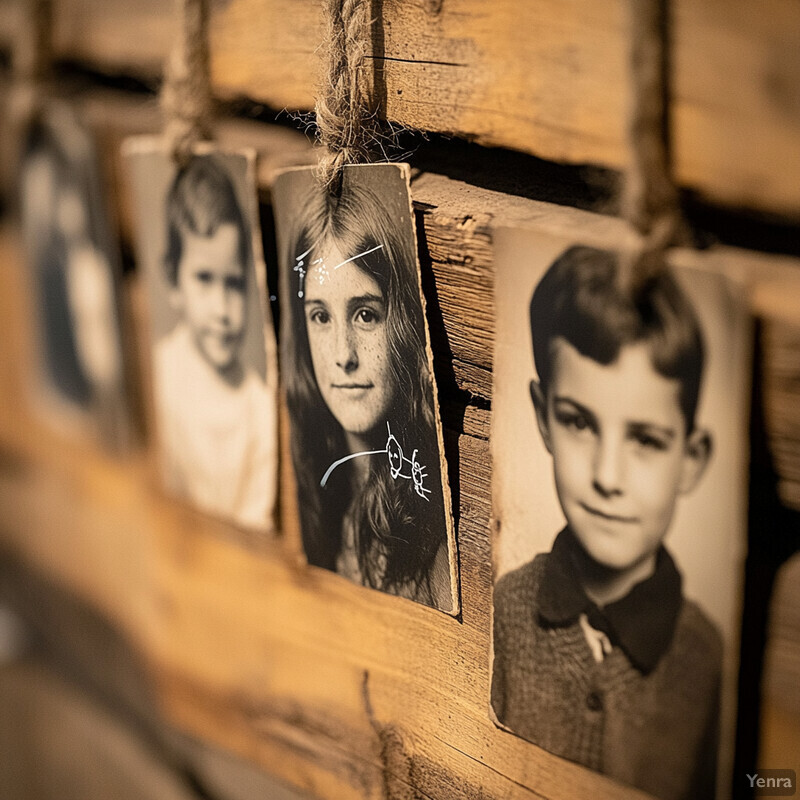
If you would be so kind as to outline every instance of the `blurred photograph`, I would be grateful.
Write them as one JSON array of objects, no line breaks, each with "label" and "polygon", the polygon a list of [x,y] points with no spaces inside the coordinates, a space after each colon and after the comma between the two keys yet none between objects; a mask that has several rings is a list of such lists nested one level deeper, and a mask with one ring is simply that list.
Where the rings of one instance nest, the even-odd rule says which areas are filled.
[{"label": "blurred photograph", "polygon": [[31,121],[25,135],[19,169],[19,205],[24,247],[31,272],[39,337],[41,399],[53,416],[53,421],[68,424],[69,417],[98,434],[104,446],[113,451],[123,451],[130,445],[132,417],[124,361],[120,303],[121,275],[117,242],[112,231],[98,156],[91,134],[68,105],[51,100]]},{"label": "blurred photograph", "polygon": [[159,450],[164,480],[171,493],[210,513],[249,529],[264,530],[271,526],[276,493],[277,452],[276,367],[274,337],[266,293],[266,280],[258,226],[253,157],[201,148],[183,164],[175,164],[156,142],[133,139],[127,146],[137,217],[138,255],[145,272],[151,322],[153,400]]},{"label": "blurred photograph", "polygon": [[282,292],[282,358],[303,545],[308,563],[336,572],[355,583],[452,613],[457,610],[455,546],[439,419],[417,257],[415,232],[408,185],[408,168],[400,164],[346,167],[340,192],[333,194],[320,187],[312,169],[290,170],[279,176],[273,190],[279,248]]},{"label": "blurred photograph", "polygon": [[731,756],[738,632],[746,532],[749,328],[741,290],[724,275],[670,267],[663,255],[635,264],[629,254],[548,239],[530,232],[503,230],[497,236],[497,330],[492,438],[495,583],[491,707],[498,724],[546,750],[666,800],[715,797],[721,743],[725,762]]}]

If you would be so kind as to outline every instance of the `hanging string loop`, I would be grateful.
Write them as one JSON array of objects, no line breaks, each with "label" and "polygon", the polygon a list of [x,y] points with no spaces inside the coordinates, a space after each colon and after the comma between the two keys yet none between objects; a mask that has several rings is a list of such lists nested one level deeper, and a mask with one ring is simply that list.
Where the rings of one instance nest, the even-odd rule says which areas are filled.
[{"label": "hanging string loop", "polygon": [[349,164],[364,163],[371,161],[372,144],[377,141],[376,114],[369,109],[365,72],[367,38],[371,23],[368,2],[364,0],[322,0],[326,27],[325,36],[327,69],[316,104],[316,116],[319,142],[325,150],[318,167],[318,179],[330,192],[337,194],[340,190],[343,167]]},{"label": "hanging string loop", "polygon": [[177,0],[178,28],[175,43],[165,65],[160,100],[164,121],[164,135],[169,151],[176,160],[185,162],[195,142],[212,139],[211,126],[213,104],[211,91],[208,25],[209,17],[209,0]]},{"label": "hanging string loop", "polygon": [[669,107],[669,68],[668,57],[669,33],[667,0],[628,0],[630,27],[629,40],[631,44],[630,59],[631,98],[628,131],[629,162],[624,182],[621,203],[621,214],[641,236],[639,249],[624,260],[622,280],[642,281],[663,262],[663,252],[681,236],[683,224],[681,218],[678,192],[672,178]]}]

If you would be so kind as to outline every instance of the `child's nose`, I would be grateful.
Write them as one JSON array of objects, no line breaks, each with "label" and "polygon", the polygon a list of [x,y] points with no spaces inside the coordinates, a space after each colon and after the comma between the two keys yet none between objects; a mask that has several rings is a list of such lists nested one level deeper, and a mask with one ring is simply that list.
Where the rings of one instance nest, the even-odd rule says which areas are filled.
[{"label": "child's nose", "polygon": [[623,449],[613,437],[601,437],[598,441],[595,457],[593,481],[594,488],[603,496],[608,497],[622,493],[623,485],[623,466],[622,461]]},{"label": "child's nose", "polygon": [[347,373],[354,371],[358,366],[358,356],[354,331],[350,325],[344,324],[336,325],[336,339],[335,343],[336,353],[336,365]]},{"label": "child's nose", "polygon": [[213,311],[218,320],[226,321],[230,318],[234,299],[234,293],[220,282],[213,287],[212,296]]}]

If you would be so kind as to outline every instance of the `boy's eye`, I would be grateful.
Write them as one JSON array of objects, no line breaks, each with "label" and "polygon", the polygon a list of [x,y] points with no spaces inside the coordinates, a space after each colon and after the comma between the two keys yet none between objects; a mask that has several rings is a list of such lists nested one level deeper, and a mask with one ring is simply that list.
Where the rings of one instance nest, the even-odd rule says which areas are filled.
[{"label": "boy's eye", "polygon": [[643,431],[633,431],[630,436],[636,444],[645,449],[657,451],[663,451],[668,450],[669,442],[659,436]]},{"label": "boy's eye", "polygon": [[592,421],[583,414],[577,411],[573,410],[560,409],[556,408],[555,413],[555,418],[558,423],[566,428],[579,432],[586,430],[593,430],[593,426]]}]

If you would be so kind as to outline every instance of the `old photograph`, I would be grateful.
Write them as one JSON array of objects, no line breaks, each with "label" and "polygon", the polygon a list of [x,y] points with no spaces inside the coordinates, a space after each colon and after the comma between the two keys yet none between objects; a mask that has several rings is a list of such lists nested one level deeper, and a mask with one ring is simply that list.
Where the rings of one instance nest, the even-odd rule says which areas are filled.
[{"label": "old photograph", "polygon": [[289,170],[277,178],[273,191],[280,258],[282,302],[282,360],[303,545],[309,564],[334,571],[356,583],[455,614],[458,603],[454,534],[417,254],[406,165],[384,164],[345,168],[340,191],[332,193],[320,186],[312,169]]},{"label": "old photograph", "polygon": [[245,153],[229,153],[199,146],[185,163],[176,163],[154,139],[134,139],[126,143],[137,228],[137,255],[145,277],[151,331],[153,399],[159,453],[164,481],[170,492],[204,510],[249,529],[264,530],[271,527],[276,494],[277,466],[277,365],[257,213],[253,155]]},{"label": "old photograph", "polygon": [[40,406],[57,426],[94,432],[109,450],[122,452],[130,445],[132,422],[124,363],[120,304],[121,274],[117,243],[110,220],[97,151],[91,134],[68,104],[49,100],[30,121],[24,135],[19,166],[19,206],[24,248],[30,271],[37,332],[37,397]]},{"label": "old photograph", "polygon": [[639,264],[628,255],[520,230],[502,229],[496,237],[497,315],[492,429],[494,598],[491,709],[497,724],[548,751],[666,800],[715,797],[720,761],[730,766],[746,522],[750,331],[741,288],[722,274],[669,266],[664,256]]}]

